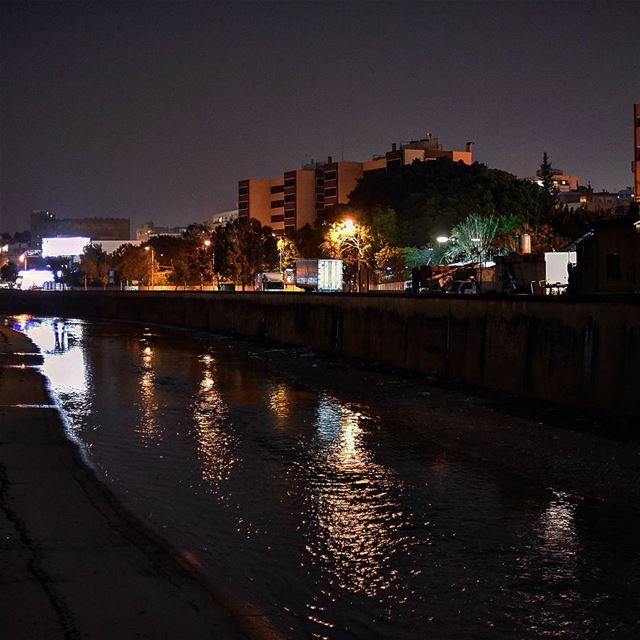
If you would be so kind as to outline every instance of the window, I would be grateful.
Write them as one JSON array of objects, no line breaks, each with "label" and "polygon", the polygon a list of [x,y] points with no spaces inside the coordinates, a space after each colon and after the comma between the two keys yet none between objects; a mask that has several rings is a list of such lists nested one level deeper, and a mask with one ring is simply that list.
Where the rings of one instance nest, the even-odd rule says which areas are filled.
[{"label": "window", "polygon": [[295,202],[295,195],[293,194],[289,194],[284,196],[284,202],[287,203],[291,203]]},{"label": "window", "polygon": [[270,188],[271,194],[273,194],[280,193],[284,191],[284,186],[282,185],[278,185],[280,186],[274,186]]},{"label": "window", "polygon": [[606,256],[606,274],[608,280],[620,280],[621,276],[620,254],[611,253]]},{"label": "window", "polygon": [[324,179],[320,178],[319,177],[316,181],[316,186],[319,187],[324,187]]},{"label": "window", "polygon": [[271,202],[271,208],[279,208],[284,206],[284,200],[277,200]]},{"label": "window", "polygon": [[331,180],[335,180],[337,176],[337,174],[336,170],[333,170],[329,171],[325,171],[324,174],[324,180],[328,181]]},{"label": "window", "polygon": [[290,209],[292,210],[285,210],[285,215],[284,213],[285,218],[294,218],[295,216],[295,209]]},{"label": "window", "polygon": [[271,218],[271,222],[274,223],[283,222],[284,220],[284,216],[282,215],[272,215]]},{"label": "window", "polygon": [[316,201],[319,203],[323,203],[324,201],[324,193],[320,194],[317,194]]},{"label": "window", "polygon": [[291,187],[295,187],[295,178],[286,178],[284,182],[284,187],[288,188]]},{"label": "window", "polygon": [[241,196],[248,195],[248,187],[244,186],[238,188],[238,195]]},{"label": "window", "polygon": [[248,209],[248,203],[247,201],[243,201],[238,203],[238,207],[240,210],[247,209]]},{"label": "window", "polygon": [[326,189],[325,190],[325,197],[332,197],[336,196],[337,191],[336,188],[328,188]]}]

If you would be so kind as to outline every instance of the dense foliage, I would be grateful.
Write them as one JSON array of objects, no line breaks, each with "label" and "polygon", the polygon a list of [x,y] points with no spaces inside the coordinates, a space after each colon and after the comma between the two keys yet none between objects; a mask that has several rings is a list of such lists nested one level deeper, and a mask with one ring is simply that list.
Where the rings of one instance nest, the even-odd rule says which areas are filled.
[{"label": "dense foliage", "polygon": [[526,220],[534,221],[540,214],[540,188],[531,182],[518,179],[511,174],[476,163],[469,165],[443,158],[434,161],[418,162],[391,170],[366,173],[350,197],[350,207],[365,216],[363,222],[374,224],[374,212],[391,208],[397,215],[396,243],[400,246],[421,246],[434,242],[437,236],[448,234],[449,230],[472,213],[483,215],[520,215]]}]

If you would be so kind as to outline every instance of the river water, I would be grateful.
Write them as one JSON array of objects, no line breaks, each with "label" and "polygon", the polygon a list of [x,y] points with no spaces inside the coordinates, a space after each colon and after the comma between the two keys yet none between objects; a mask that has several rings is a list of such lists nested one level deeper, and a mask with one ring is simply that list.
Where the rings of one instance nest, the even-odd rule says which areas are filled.
[{"label": "river water", "polygon": [[17,317],[14,326],[27,334],[44,352],[43,370],[64,413],[70,437],[83,448],[91,465],[129,509],[158,531],[231,597],[246,602],[252,611],[265,613],[284,636],[294,638],[640,638],[640,526],[635,518],[551,488],[534,488],[505,474],[412,442],[409,431],[333,390],[314,391],[291,381],[268,364],[269,351],[227,338],[134,325]]}]

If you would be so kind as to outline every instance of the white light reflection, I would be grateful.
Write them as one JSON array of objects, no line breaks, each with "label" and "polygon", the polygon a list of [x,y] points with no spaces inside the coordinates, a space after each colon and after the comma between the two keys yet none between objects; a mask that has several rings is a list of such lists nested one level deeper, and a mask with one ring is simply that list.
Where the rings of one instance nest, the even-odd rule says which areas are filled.
[{"label": "white light reflection", "polygon": [[197,394],[192,403],[192,410],[195,426],[198,454],[202,469],[202,477],[213,491],[217,490],[221,483],[229,478],[232,469],[236,463],[234,450],[237,444],[237,438],[229,432],[229,426],[228,422],[229,410],[223,399],[216,382],[217,362],[213,356],[207,354],[199,358],[202,365],[202,375]]},{"label": "white light reflection", "polygon": [[142,368],[142,372],[140,378],[140,395],[141,399],[140,412],[140,418],[135,430],[139,434],[142,441],[147,445],[152,443],[158,439],[160,432],[157,418],[158,404],[155,393],[156,377],[153,366],[154,356],[154,352],[151,346],[147,345],[141,350]]},{"label": "white light reflection", "polygon": [[362,422],[368,419],[364,414],[351,409],[328,397],[321,397],[316,416],[317,440],[317,457],[311,462],[313,486],[310,491],[310,508],[313,531],[309,531],[307,549],[314,564],[320,564],[329,576],[330,586],[353,592],[362,592],[370,596],[402,597],[403,586],[396,571],[390,565],[390,557],[399,552],[405,552],[417,543],[415,538],[402,532],[410,523],[410,514],[403,513],[397,501],[397,495],[402,489],[401,483],[390,470],[374,462],[363,440]]},{"label": "white light reflection", "polygon": [[[76,437],[91,409],[92,385],[87,369],[84,351],[82,347],[84,328],[80,322],[68,325],[61,321],[38,322],[29,320],[22,325],[25,333],[39,348],[43,357],[42,372],[49,379],[53,393],[58,397],[68,417],[67,428],[72,436]],[[70,333],[74,339],[69,341]]]},{"label": "white light reflection", "polygon": [[545,561],[544,565],[549,567],[549,573],[546,579],[569,578],[574,577],[577,569],[577,555],[581,547],[574,522],[576,505],[571,499],[569,495],[563,492],[554,492],[554,497],[539,518],[539,531],[541,539],[541,553],[548,560],[552,560],[551,564]]}]

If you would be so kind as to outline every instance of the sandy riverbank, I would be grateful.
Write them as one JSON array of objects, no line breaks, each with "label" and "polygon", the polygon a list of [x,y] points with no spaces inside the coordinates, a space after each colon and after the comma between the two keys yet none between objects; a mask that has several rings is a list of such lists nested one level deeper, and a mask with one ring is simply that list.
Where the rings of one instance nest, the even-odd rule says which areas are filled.
[{"label": "sandy riverbank", "polygon": [[189,568],[189,554],[171,549],[123,511],[80,459],[78,450],[64,435],[62,420],[49,395],[45,380],[37,366],[42,362],[35,346],[22,334],[0,326],[0,636],[5,640],[75,638],[105,639],[122,638],[176,639],[274,637],[267,622],[255,611],[232,602],[221,605],[222,593],[216,601],[210,589]]}]

